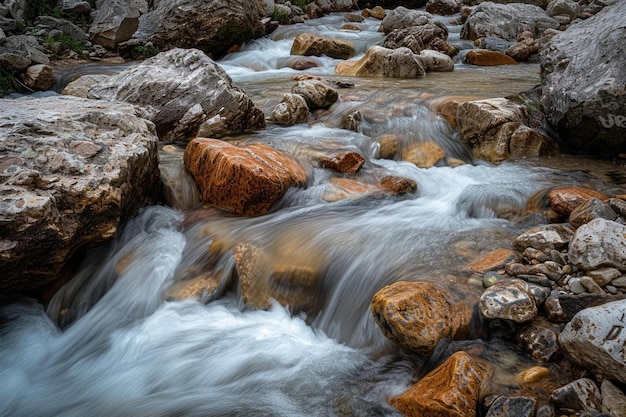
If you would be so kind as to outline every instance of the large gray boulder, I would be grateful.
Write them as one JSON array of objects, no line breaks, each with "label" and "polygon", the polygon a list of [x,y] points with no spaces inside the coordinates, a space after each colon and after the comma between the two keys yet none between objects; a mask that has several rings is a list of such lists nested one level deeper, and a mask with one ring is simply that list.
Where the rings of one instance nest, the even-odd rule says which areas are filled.
[{"label": "large gray boulder", "polygon": [[106,48],[113,49],[120,43],[129,40],[136,31],[139,25],[139,17],[148,11],[148,4],[146,0],[101,0],[96,3],[98,7],[94,18],[89,30],[89,34],[92,41]]},{"label": "large gray boulder", "polygon": [[213,60],[201,51],[196,49],[181,49],[177,48],[157,55],[92,87],[88,94],[88,98],[123,101],[141,106],[145,109],[147,118],[155,123],[158,136],[165,140],[188,140],[198,135],[213,137],[230,133],[265,127],[264,113],[256,107],[252,101]]},{"label": "large gray boulder", "polygon": [[108,103],[67,96],[33,99],[0,100],[0,224],[0,292],[28,290],[41,286],[55,279],[65,263],[77,250],[106,243],[115,235],[118,228],[124,220],[152,201],[158,186],[158,169],[157,140],[153,124],[138,116],[140,110],[126,103]]},{"label": "large gray boulder", "polygon": [[611,267],[626,271],[626,226],[614,221],[601,218],[596,218],[578,228],[569,246],[568,252],[569,262],[581,269],[586,270],[590,270],[602,267]]},{"label": "large gray boulder", "polygon": [[[592,154],[605,157],[615,156],[626,150],[626,30],[626,2],[621,1],[611,6],[607,6],[594,16],[575,25],[553,37],[541,50],[542,84],[542,94],[541,103],[550,123],[558,132],[563,143],[569,152]],[[584,38],[591,41],[587,43],[583,42]]]},{"label": "large gray boulder", "polygon": [[387,13],[382,22],[380,29],[386,34],[388,34],[395,30],[408,28],[414,26],[421,26],[431,24],[440,26],[445,32],[447,38],[447,29],[443,23],[437,19],[431,14],[422,10],[410,10],[405,7],[398,7],[388,13]]},{"label": "large gray boulder", "polygon": [[232,45],[240,45],[244,42],[265,35],[265,27],[261,20],[265,17],[265,10],[260,0],[174,0],[170,1],[159,1],[149,13],[141,16],[137,37],[151,42],[162,51],[176,47],[200,49],[215,58],[222,56]]},{"label": "large gray boulder", "polygon": [[558,29],[560,25],[557,21],[547,15],[543,9],[535,5],[518,3],[506,4],[498,4],[491,2],[485,2],[474,8],[462,27],[460,38],[474,40],[486,37],[496,37],[510,41],[515,41],[518,35],[525,31],[531,32],[536,39],[541,36],[546,29]]}]

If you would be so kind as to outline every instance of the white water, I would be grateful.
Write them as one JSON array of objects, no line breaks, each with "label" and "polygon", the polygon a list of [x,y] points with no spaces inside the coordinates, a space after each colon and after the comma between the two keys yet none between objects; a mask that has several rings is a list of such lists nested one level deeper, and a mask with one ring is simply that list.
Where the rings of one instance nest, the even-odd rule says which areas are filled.
[{"label": "white water", "polygon": [[[388,130],[402,137],[403,144],[430,139],[441,145],[451,157],[471,162],[468,151],[448,125],[427,110],[427,101],[418,93],[448,94],[463,85],[462,94],[494,95],[499,87],[513,89],[534,79],[532,67],[486,72],[459,67],[459,75],[429,75],[424,81],[355,79],[356,88],[342,91],[342,99],[331,112],[307,125],[285,128],[270,126],[267,130],[235,139],[241,142],[265,142],[306,160],[311,151],[357,149],[369,158],[357,178],[368,183],[391,173],[416,180],[419,191],[402,197],[376,196],[328,202],[329,180],[340,175],[311,166],[307,189],[290,189],[273,213],[255,218],[210,217],[193,221],[195,212],[178,210],[197,207],[189,183],[182,186],[185,197],[173,202],[177,210],[159,206],[148,208],[127,225],[111,246],[90,252],[77,276],[53,298],[46,315],[41,306],[30,301],[8,302],[0,312],[0,416],[322,416],[341,415],[372,416],[398,414],[386,402],[416,379],[421,360],[401,352],[382,337],[369,312],[370,297],[382,286],[400,279],[437,281],[461,298],[472,290],[462,277],[450,277],[455,268],[490,250],[509,246],[512,238],[532,221],[522,217],[527,200],[535,193],[554,185],[592,180],[585,174],[572,175],[526,163],[507,163],[496,166],[475,161],[455,168],[440,166],[422,170],[407,162],[374,159],[373,137]],[[178,271],[198,265],[216,237],[226,242],[253,242],[282,264],[315,266],[321,275],[312,294],[317,308],[309,317],[275,304],[268,312],[244,307],[235,292],[225,289],[206,305],[193,300],[167,302],[164,294]],[[241,84],[267,112],[291,86],[290,77],[298,72],[285,68],[291,39],[302,30],[314,30],[326,35],[336,32],[342,18],[334,16],[323,20],[279,29],[272,37],[250,43],[221,62],[237,83]],[[364,122],[359,133],[338,129],[337,115],[364,106],[384,120]],[[382,41],[375,21],[367,21],[368,32],[340,34],[359,43],[360,54],[368,44]],[[338,60],[315,58],[321,65],[308,73],[329,76]],[[231,253],[227,252],[219,259],[218,268],[232,269]],[[394,105],[408,110],[400,117],[389,111]],[[161,163],[176,165],[176,151]],[[496,74],[502,78],[491,83],[484,78]],[[63,322],[62,331],[47,315]],[[358,100],[346,100],[347,95],[359,95]],[[177,176],[175,165],[168,175]]]}]

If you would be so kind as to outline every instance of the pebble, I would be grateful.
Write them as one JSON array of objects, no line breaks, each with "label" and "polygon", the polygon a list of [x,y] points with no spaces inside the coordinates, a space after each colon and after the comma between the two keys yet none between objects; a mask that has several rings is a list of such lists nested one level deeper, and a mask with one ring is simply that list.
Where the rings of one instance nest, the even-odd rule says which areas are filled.
[{"label": "pebble", "polygon": [[582,294],[586,292],[586,289],[581,282],[581,279],[577,277],[574,277],[568,281],[567,285],[568,285],[571,292],[575,294]]},{"label": "pebble", "polygon": [[551,374],[548,368],[541,366],[534,366],[519,373],[516,378],[516,381],[520,383],[530,383],[539,381],[546,378]]},{"label": "pebble", "polygon": [[594,279],[588,276],[584,276],[579,279],[581,280],[580,281],[581,285],[585,288],[587,292],[594,294],[604,294],[604,292],[600,286],[594,281]]},{"label": "pebble", "polygon": [[546,276],[540,275],[536,275],[523,274],[516,276],[519,278],[531,283],[542,286],[542,287],[551,288],[552,286],[552,281],[550,281]]},{"label": "pebble", "polygon": [[502,280],[503,278],[501,275],[496,272],[493,271],[489,271],[484,274],[482,281],[482,285],[486,288],[488,288],[494,285],[498,282]]}]

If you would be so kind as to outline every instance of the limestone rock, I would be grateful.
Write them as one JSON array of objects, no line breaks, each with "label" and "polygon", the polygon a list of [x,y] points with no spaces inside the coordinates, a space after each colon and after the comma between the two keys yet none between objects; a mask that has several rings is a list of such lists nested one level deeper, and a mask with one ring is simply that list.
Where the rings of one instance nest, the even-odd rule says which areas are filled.
[{"label": "limestone rock", "polygon": [[283,195],[290,186],[304,186],[308,175],[296,160],[266,145],[260,144],[237,146],[215,139],[195,138],[187,146],[184,156],[185,167],[195,179],[203,201],[213,206],[236,214],[251,215],[265,214]]},{"label": "limestone rock", "polygon": [[91,98],[122,101],[142,106],[146,112],[146,116],[155,123],[159,137],[164,140],[186,140],[198,135],[215,136],[265,127],[264,115],[240,88],[235,85],[227,74],[212,60],[201,51],[193,49],[174,49],[145,60],[141,64],[123,71],[92,87],[87,95]]},{"label": "limestone rock", "polygon": [[487,381],[492,371],[486,363],[473,358],[465,352],[460,351],[451,355],[444,363],[413,385],[404,393],[390,400],[391,404],[408,417],[442,416],[451,417],[476,417],[476,411],[481,392],[481,384]]},{"label": "limestone rock", "polygon": [[485,66],[510,65],[514,65],[518,63],[514,59],[507,55],[499,52],[482,49],[473,49],[468,52],[466,56],[467,62],[474,65]]},{"label": "limestone rock", "polygon": [[[567,30],[554,36],[541,49],[542,85],[541,104],[549,122],[557,131],[569,152],[591,154],[606,157],[615,157],[626,148],[626,50],[626,33],[623,29],[626,24],[626,2],[618,1],[614,5],[608,6],[592,17],[572,26]],[[595,39],[594,47],[581,48],[580,39]]]},{"label": "limestone rock", "polygon": [[588,378],[581,378],[559,388],[552,393],[550,397],[550,401],[558,406],[564,407],[578,411],[599,411],[601,408],[601,402],[600,391],[594,381]]},{"label": "limestone rock", "polygon": [[121,223],[143,206],[153,201],[158,183],[157,139],[151,123],[139,117],[140,110],[126,103],[106,103],[67,96],[57,96],[47,98],[4,100],[0,105],[0,143],[4,149],[0,158],[0,216],[4,220],[0,232],[0,291],[17,291],[35,288],[54,280],[66,261],[79,249],[105,244],[114,236]]},{"label": "limestone rock", "polygon": [[536,317],[538,313],[536,301],[531,294],[529,284],[522,280],[515,279],[501,281],[490,287],[481,295],[479,303],[479,309],[484,317],[494,319],[502,319],[511,320],[520,323],[529,321]]},{"label": "limestone rock", "polygon": [[47,90],[53,87],[55,83],[55,80],[52,67],[41,64],[37,64],[28,67],[25,72],[21,76],[22,80],[26,86],[33,90]]},{"label": "limestone rock", "polygon": [[622,382],[626,382],[626,356],[623,347],[626,342],[626,335],[624,331],[626,312],[626,300],[621,300],[582,310],[566,325],[559,337],[559,341],[566,355],[575,363],[594,372],[616,379]]},{"label": "limestone rock", "polygon": [[596,198],[604,201],[608,200],[608,196],[593,190],[576,186],[569,186],[556,188],[550,191],[547,196],[550,203],[551,208],[558,213],[567,216],[577,207],[586,201],[591,198]]},{"label": "limestone rock", "polygon": [[290,55],[319,56],[325,55],[329,57],[340,59],[348,59],[355,55],[355,45],[348,41],[330,38],[309,33],[301,33],[295,38],[291,48]]},{"label": "limestone rock", "polygon": [[613,221],[599,218],[593,220],[577,229],[576,233],[569,246],[568,254],[570,263],[584,270],[589,270],[601,267],[614,267],[622,271],[626,271],[626,226]]},{"label": "limestone rock", "polygon": [[343,75],[366,76],[383,76],[401,78],[417,78],[425,76],[425,71],[418,57],[407,48],[403,47],[396,49],[390,49],[378,46],[371,46],[364,56],[357,61],[346,61],[338,65],[335,70],[336,74]]},{"label": "limestone rock", "polygon": [[281,125],[291,125],[305,122],[308,120],[309,110],[306,100],[301,95],[295,94],[285,94],[280,102],[272,111],[271,117],[274,122]]},{"label": "limestone rock", "polygon": [[148,11],[148,4],[146,0],[133,0],[129,1],[119,0],[103,0],[98,3],[98,7],[94,18],[89,29],[89,34],[92,42],[101,45],[106,48],[111,49],[116,48],[119,43],[129,40],[138,28],[140,15]]},{"label": "limestone rock", "polygon": [[574,236],[574,230],[566,224],[549,224],[551,225],[540,226],[523,233],[515,239],[514,244],[515,248],[523,252],[528,246],[545,252],[554,249],[559,250],[566,249]]},{"label": "limestone rock", "polygon": [[82,76],[71,82],[63,89],[62,94],[65,95],[70,95],[78,97],[87,98],[89,90],[95,85],[106,80],[110,76],[103,74],[86,74]]},{"label": "limestone rock", "polygon": [[546,29],[559,29],[559,23],[555,20],[547,15],[543,9],[535,5],[518,3],[504,4],[499,4],[491,2],[486,2],[480,4],[473,9],[464,24],[461,33],[461,38],[473,40],[491,36],[500,38],[505,40],[514,41],[520,33],[527,31],[531,32],[535,37],[539,38]]},{"label": "limestone rock", "polygon": [[323,109],[327,109],[338,100],[338,94],[336,90],[328,86],[323,81],[313,79],[309,80],[299,81],[292,89],[292,93],[300,95],[305,99],[310,110]]}]

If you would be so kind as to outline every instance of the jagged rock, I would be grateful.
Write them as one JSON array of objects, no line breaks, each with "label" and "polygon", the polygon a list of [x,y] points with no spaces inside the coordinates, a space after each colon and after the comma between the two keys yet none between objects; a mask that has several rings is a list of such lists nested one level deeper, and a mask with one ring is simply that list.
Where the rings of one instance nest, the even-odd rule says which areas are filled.
[{"label": "jagged rock", "polygon": [[590,198],[572,211],[569,217],[569,223],[576,228],[577,228],[597,218],[602,218],[608,220],[614,220],[619,216],[613,210],[608,203],[596,198]]},{"label": "jagged rock", "polygon": [[54,86],[55,80],[52,67],[41,64],[36,64],[28,67],[24,73],[20,74],[21,79],[27,87],[33,90],[47,90]]},{"label": "jagged rock", "polygon": [[307,176],[305,171],[295,159],[266,145],[260,144],[237,146],[216,139],[194,138],[187,146],[184,156],[185,167],[195,179],[203,201],[213,206],[232,213],[247,215],[258,215],[266,213],[283,195],[290,186],[303,186],[306,182]]},{"label": "jagged rock", "polygon": [[577,229],[575,234],[569,246],[568,254],[570,263],[584,270],[588,270],[595,269],[599,267],[614,267],[626,272],[626,226],[613,221],[598,218],[593,220]]},{"label": "jagged rock", "polygon": [[527,31],[531,32],[536,38],[540,37],[546,29],[559,29],[559,23],[555,20],[547,15],[542,8],[535,5],[518,3],[506,4],[500,4],[489,2],[485,2],[480,4],[473,9],[464,24],[461,33],[461,38],[466,39],[475,40],[480,38],[494,36],[505,40],[514,41],[520,33]]},{"label": "jagged rock", "polygon": [[529,397],[507,397],[501,396],[496,399],[489,408],[486,417],[506,417],[510,416],[523,417],[535,417],[535,413],[537,406],[537,400]]},{"label": "jagged rock", "polygon": [[62,94],[65,95],[70,95],[78,97],[87,98],[89,90],[95,85],[106,80],[110,76],[103,74],[86,74],[82,76],[71,82],[63,89]]},{"label": "jagged rock", "polygon": [[5,100],[0,104],[0,142],[4,148],[0,161],[0,215],[3,219],[3,226],[0,230],[0,290],[4,292],[32,289],[53,281],[69,258],[79,249],[105,244],[114,236],[121,223],[143,206],[152,202],[157,190],[158,174],[157,138],[151,123],[139,117],[140,110],[126,103],[106,103],[67,96],[57,96],[48,98]]},{"label": "jagged rock", "polygon": [[139,26],[136,37],[152,42],[154,46],[161,50],[165,50],[176,47],[200,49],[215,58],[221,57],[231,47],[259,37],[265,34],[265,27],[261,20],[265,17],[265,11],[260,1],[254,0],[172,0],[170,1],[160,1],[154,9],[141,16]]},{"label": "jagged rock", "polygon": [[353,43],[348,41],[330,38],[309,33],[301,33],[294,39],[290,53],[292,55],[315,56],[320,56],[325,55],[333,58],[342,59],[348,59],[355,55],[355,48]]},{"label": "jagged rock", "polygon": [[240,88],[235,85],[227,74],[212,60],[201,51],[193,49],[174,49],[145,60],[141,64],[123,71],[92,87],[87,95],[91,98],[124,101],[144,107],[147,117],[156,124],[157,133],[162,140],[186,140],[198,135],[214,137],[220,135],[265,127],[264,115]]},{"label": "jagged rock", "polygon": [[341,173],[354,174],[361,168],[365,161],[365,158],[359,153],[351,151],[341,153],[332,155],[320,155],[319,161],[322,167],[332,169]]},{"label": "jagged rock", "polygon": [[98,3],[96,13],[89,29],[89,34],[91,41],[104,47],[110,49],[116,48],[119,43],[129,40],[136,31],[139,25],[139,17],[148,11],[148,2],[145,0],[133,0],[129,1],[121,0],[103,0]]},{"label": "jagged rock", "polygon": [[468,52],[466,56],[466,62],[474,65],[485,66],[510,65],[518,64],[514,59],[507,55],[499,52],[482,49],[473,49]]},{"label": "jagged rock", "polygon": [[577,207],[586,201],[591,198],[596,198],[604,201],[608,201],[608,196],[593,190],[575,186],[569,186],[552,189],[547,195],[551,208],[558,213],[567,216]]},{"label": "jagged rock", "polygon": [[425,11],[419,10],[410,10],[403,6],[399,6],[389,12],[382,21],[381,26],[382,31],[387,35],[397,29],[403,29],[415,26],[420,26],[430,24],[434,24],[440,26],[447,33],[447,29],[443,23],[437,19],[431,14]]},{"label": "jagged rock", "polygon": [[408,47],[413,53],[418,54],[425,49],[431,49],[435,50],[438,44],[437,41],[446,41],[448,36],[448,32],[445,26],[431,22],[418,26],[412,26],[405,28],[395,29],[388,34],[383,45],[385,48],[394,49],[401,47]]},{"label": "jagged rock", "polygon": [[[626,32],[622,30],[626,23],[626,2],[621,1],[606,7],[594,16],[587,19],[552,37],[548,43],[543,45],[541,52],[542,84],[541,104],[549,122],[558,132],[565,146],[570,152],[592,154],[607,157],[615,157],[626,148],[626,50]],[[592,48],[581,48],[580,39],[597,39]]]},{"label": "jagged rock", "polygon": [[601,408],[601,400],[600,391],[594,381],[588,378],[581,378],[555,390],[550,397],[550,401],[558,406],[565,407],[577,411],[599,411]]},{"label": "jagged rock", "polygon": [[511,279],[501,281],[490,287],[481,295],[479,302],[479,307],[480,311],[484,317],[492,319],[502,319],[511,320],[520,323],[526,322],[531,320],[538,315],[537,304],[534,297],[532,296],[529,284],[522,280],[518,279]]},{"label": "jagged rock", "polygon": [[303,123],[308,120],[309,110],[306,100],[301,95],[295,94],[285,94],[280,102],[272,111],[271,117],[274,122],[281,125],[291,125],[299,123]]},{"label": "jagged rock", "polygon": [[417,78],[425,76],[425,71],[418,57],[407,48],[403,47],[396,49],[390,49],[378,46],[371,46],[362,58],[356,61],[345,61],[339,64],[335,69],[335,73],[341,75],[368,76],[384,76],[400,78]]},{"label": "jagged rock", "polygon": [[432,371],[402,394],[391,399],[390,403],[408,417],[440,416],[453,417],[475,417],[479,398],[481,394],[481,384],[485,383],[493,372],[488,364],[478,359],[474,359],[466,352],[460,351],[454,353],[441,365]]},{"label": "jagged rock", "polygon": [[292,93],[300,95],[305,99],[310,110],[323,109],[327,109],[338,100],[338,94],[336,90],[328,86],[323,81],[313,79],[309,80],[300,81],[292,87]]},{"label": "jagged rock", "polygon": [[528,246],[545,252],[554,249],[559,250],[566,249],[574,236],[574,230],[566,224],[549,224],[551,225],[540,226],[523,233],[515,239],[514,244],[515,248],[523,252]]}]

